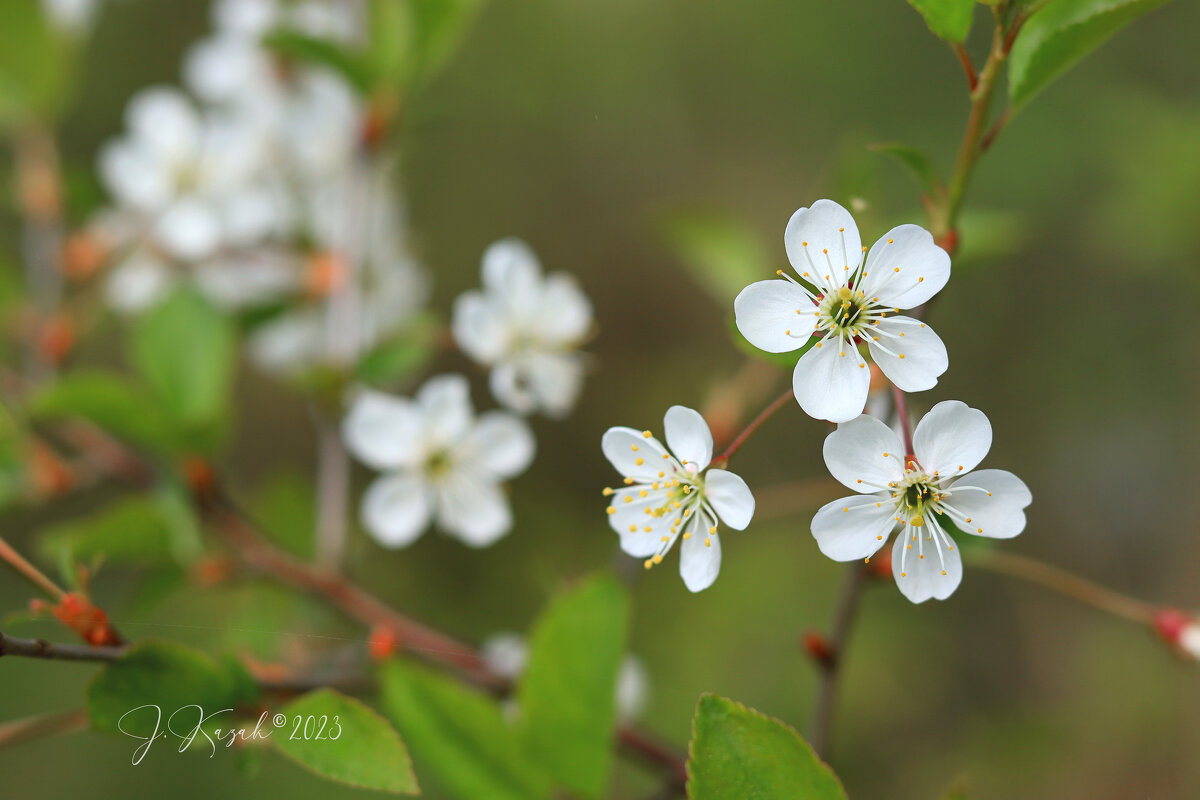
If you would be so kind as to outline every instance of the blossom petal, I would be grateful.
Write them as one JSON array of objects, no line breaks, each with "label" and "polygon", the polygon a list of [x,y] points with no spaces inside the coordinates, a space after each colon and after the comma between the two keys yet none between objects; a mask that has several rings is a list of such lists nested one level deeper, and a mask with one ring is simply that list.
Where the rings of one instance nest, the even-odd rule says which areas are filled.
[{"label": "blossom petal", "polygon": [[906,317],[884,319],[876,326],[872,326],[872,340],[867,342],[871,356],[887,378],[904,392],[923,391],[932,388],[948,367],[948,357],[945,345],[931,327],[914,319]]},{"label": "blossom petal", "polygon": [[670,526],[677,515],[657,516],[648,512],[660,508],[667,503],[670,490],[663,488],[657,490],[643,486],[616,490],[610,503],[615,512],[608,514],[609,524],[619,536],[622,551],[632,556],[644,558],[655,554],[663,547],[662,536],[670,536]]},{"label": "blossom petal", "polygon": [[593,315],[591,303],[572,276],[562,273],[557,273],[547,277],[543,284],[540,299],[540,312],[533,321],[534,328],[545,340],[557,343],[573,343],[583,338],[591,328]]},{"label": "blossom petal", "polygon": [[342,436],[347,447],[353,455],[365,464],[377,470],[387,470],[411,464],[421,456],[422,426],[422,415],[411,401],[374,391],[364,391],[354,401],[342,424]]},{"label": "blossom petal", "polygon": [[887,495],[873,494],[847,497],[830,502],[818,510],[811,523],[811,532],[823,554],[836,561],[850,561],[867,558],[880,549],[896,523],[893,503]]},{"label": "blossom petal", "polygon": [[455,341],[466,354],[479,363],[490,364],[500,357],[508,346],[512,334],[497,306],[489,301],[481,291],[473,290],[462,293],[454,302],[452,330]]},{"label": "blossom petal", "polygon": [[920,558],[918,541],[913,541],[913,534],[903,531],[896,536],[892,554],[892,570],[901,593],[913,603],[921,603],[931,598],[943,601],[956,590],[962,579],[962,563],[958,548],[949,549],[942,541],[940,558],[933,541],[923,541],[924,558]]},{"label": "blossom petal", "polygon": [[862,261],[861,239],[855,222],[847,210],[832,200],[820,199],[809,208],[801,208],[792,215],[785,230],[784,242],[788,258],[797,273],[819,287],[824,288],[843,286]]},{"label": "blossom petal", "polygon": [[949,254],[935,243],[931,233],[917,225],[907,224],[894,228],[878,240],[872,247],[866,261],[863,290],[870,297],[878,297],[882,303],[903,309],[914,308],[926,302],[945,286],[950,275],[951,265]]},{"label": "blossom petal", "polygon": [[823,447],[823,456],[831,475],[845,486],[859,493],[872,493],[886,488],[889,483],[901,480],[904,474],[904,446],[899,436],[878,418],[863,414],[852,420],[842,423],[826,437]]},{"label": "blossom petal", "polygon": [[106,279],[105,296],[109,303],[116,311],[124,313],[136,313],[144,310],[155,304],[167,294],[173,282],[173,277],[167,265],[153,255],[141,253],[133,255],[111,272]]},{"label": "blossom petal", "polygon": [[1021,533],[1027,524],[1024,510],[1032,501],[1032,495],[1026,484],[1008,470],[985,469],[974,472],[957,480],[948,487],[944,503],[955,510],[963,513],[971,522],[965,524],[955,521],[965,532],[992,538],[1011,538]]},{"label": "blossom petal", "polygon": [[384,547],[398,548],[410,545],[424,531],[429,522],[432,509],[432,496],[426,484],[416,476],[402,475],[393,475],[379,478],[370,484],[362,499],[361,514],[363,524],[367,531]]},{"label": "blossom petal", "polygon": [[507,498],[500,486],[486,476],[470,469],[460,467],[436,485],[437,507],[437,523],[445,532],[454,536],[469,546],[479,548],[489,546],[510,531],[512,523],[511,512]]},{"label": "blossom petal", "polygon": [[537,302],[541,272],[540,262],[531,248],[523,241],[512,237],[495,242],[485,251],[482,268],[482,279],[484,287],[511,309],[526,312],[532,310]]},{"label": "blossom petal", "polygon": [[699,412],[687,407],[676,405],[669,408],[664,417],[665,438],[672,453],[689,467],[694,465],[697,472],[706,468],[712,457],[713,441],[709,427]]},{"label": "blossom petal", "polygon": [[642,432],[626,427],[614,427],[607,430],[602,438],[602,450],[606,458],[621,475],[642,482],[648,483],[657,480],[659,472],[673,472],[675,464],[661,443],[655,437],[645,438]]},{"label": "blossom petal", "polygon": [[98,159],[98,171],[107,189],[119,202],[147,211],[159,209],[169,202],[173,192],[170,182],[161,165],[143,149],[123,140],[106,144],[100,151]]},{"label": "blossom petal", "polygon": [[714,524],[707,514],[700,512],[692,517],[685,526],[684,533],[689,535],[685,536],[680,547],[680,573],[687,588],[692,592],[699,592],[711,586],[718,576],[721,563],[721,545],[719,537],[716,533],[708,533]]},{"label": "blossom petal", "polygon": [[138,142],[148,147],[160,157],[175,160],[192,156],[199,148],[202,127],[200,117],[184,93],[172,87],[156,86],[141,90],[130,100],[125,113],[127,126]]},{"label": "blossom petal", "polygon": [[427,380],[416,394],[416,400],[425,416],[426,440],[436,445],[446,445],[454,443],[466,433],[470,426],[473,413],[470,399],[469,384],[464,376],[453,374],[433,377]]},{"label": "blossom petal", "polygon": [[749,525],[755,510],[755,500],[746,482],[737,474],[721,469],[711,469],[706,473],[704,495],[722,522],[734,530],[743,530]]},{"label": "blossom petal", "polygon": [[456,449],[456,455],[470,460],[473,465],[498,478],[510,478],[524,471],[533,460],[536,444],[531,430],[525,421],[511,414],[500,411],[488,411],[479,416],[477,423],[464,437]]},{"label": "blossom petal", "polygon": [[502,404],[524,415],[539,410],[552,417],[560,418],[568,414],[575,404],[583,385],[584,373],[583,360],[579,353],[530,351],[511,358],[502,359],[491,372],[490,381],[492,392]]},{"label": "blossom petal", "polygon": [[944,477],[968,473],[986,456],[992,441],[992,431],[990,423],[984,413],[959,401],[951,400],[938,403],[919,422],[913,434],[914,454],[923,468],[928,472],[937,472]]},{"label": "blossom petal", "polygon": [[796,350],[807,342],[813,328],[815,305],[804,290],[789,281],[775,279],[756,282],[744,287],[735,300],[735,324],[749,343],[766,352],[779,353]]},{"label": "blossom petal", "polygon": [[205,204],[194,200],[179,200],[159,217],[155,225],[155,234],[165,250],[174,257],[185,260],[200,260],[212,254],[221,243],[221,227],[219,218],[212,208]]},{"label": "blossom petal", "polygon": [[793,374],[793,392],[802,409],[812,417],[836,422],[845,422],[861,414],[865,405],[870,381],[870,371],[865,368],[865,360],[850,346],[840,346],[836,340],[826,340],[809,349],[799,360]]}]

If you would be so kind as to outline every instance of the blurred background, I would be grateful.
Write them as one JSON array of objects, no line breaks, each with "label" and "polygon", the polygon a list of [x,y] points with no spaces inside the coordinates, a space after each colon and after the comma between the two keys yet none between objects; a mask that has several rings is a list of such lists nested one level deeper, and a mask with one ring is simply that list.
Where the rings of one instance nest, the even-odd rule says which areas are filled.
[{"label": "blurred background", "polygon": [[[799,642],[804,631],[827,627],[843,567],[821,557],[807,529],[812,510],[835,495],[785,485],[825,475],[819,447],[827,428],[789,406],[740,451],[733,466],[760,496],[760,517],[747,532],[726,534],[722,574],[712,589],[692,596],[678,580],[676,554],[650,572],[618,553],[599,490],[616,480],[598,445],[610,424],[657,429],[668,405],[720,408],[722,387],[753,374],[767,399],[788,385],[788,370],[745,366],[751,357],[731,338],[732,292],[697,274],[678,245],[681,220],[717,218],[750,233],[766,276],[785,263],[781,234],[791,212],[823,196],[854,206],[865,243],[902,221],[925,222],[911,179],[867,144],[896,139],[923,148],[948,168],[968,109],[963,76],[952,54],[905,2],[795,2],[490,0],[455,58],[405,111],[394,179],[407,201],[414,252],[432,275],[432,307],[445,319],[454,296],[477,284],[483,248],[504,235],[527,239],[548,269],[574,273],[594,303],[597,325],[584,397],[566,421],[535,419],[539,458],[511,487],[516,529],[496,546],[477,552],[432,531],[407,550],[387,551],[356,530],[348,562],[350,574],[414,616],[475,643],[500,630],[523,630],[563,581],[614,563],[632,577],[635,608],[630,646],[650,671],[646,726],[682,746],[700,692],[725,694],[806,730],[817,674]],[[1014,118],[980,166],[968,200],[955,275],[928,317],[949,347],[952,367],[935,389],[914,398],[917,412],[950,397],[985,410],[996,440],[985,465],[1014,470],[1034,491],[1027,532],[1006,545],[1154,603],[1200,608],[1197,470],[1200,340],[1190,324],[1200,298],[1200,89],[1193,41],[1200,5],[1177,2],[1147,16],[1048,89]],[[853,798],[927,799],[961,783],[972,800],[1200,797],[1200,673],[1138,628],[1040,589],[970,567],[952,599],[913,607],[885,580],[870,588],[848,648],[831,760]],[[355,796],[270,756],[244,781],[236,757],[155,757],[131,769],[125,739],[78,733],[0,752],[0,771],[12,796]],[[93,592],[127,634],[275,655],[313,647],[312,634],[362,639],[361,631],[312,603],[266,585],[240,581],[233,592],[178,585],[151,605],[140,572],[112,566],[95,579]],[[87,174],[102,142],[120,133],[126,100],[145,85],[178,81],[182,52],[211,27],[206,4],[192,0],[125,0],[108,4],[97,23],[60,141],[67,174]],[[274,497],[303,527],[306,509],[279,486],[311,479],[315,436],[306,404],[288,385],[243,366],[236,387],[236,434],[222,464],[245,501],[264,509]],[[77,706],[91,668],[6,658],[1,666],[0,720]],[[4,537],[35,552],[33,532],[101,501],[104,490],[42,508],[7,512]],[[122,322],[106,321],[76,360],[114,364]],[[493,406],[483,375],[460,355],[443,354],[429,372],[466,371],[479,409]],[[613,796],[642,797],[656,785],[639,766],[620,761]],[[0,580],[0,609],[24,608],[30,591],[8,575]],[[32,622],[8,632],[62,638],[52,625]],[[16,253],[17,222],[6,214],[0,244]],[[370,475],[357,471],[355,500]]]}]

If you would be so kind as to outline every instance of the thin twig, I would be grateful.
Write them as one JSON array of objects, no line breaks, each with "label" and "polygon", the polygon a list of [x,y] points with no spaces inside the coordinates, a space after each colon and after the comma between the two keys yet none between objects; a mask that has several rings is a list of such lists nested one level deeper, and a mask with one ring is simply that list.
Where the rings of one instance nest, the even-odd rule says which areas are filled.
[{"label": "thin twig", "polygon": [[752,434],[768,419],[794,397],[793,390],[790,386],[786,391],[765,408],[739,433],[725,450],[712,463],[718,466],[724,465],[737,451]]},{"label": "thin twig", "polygon": [[317,462],[317,510],[315,551],[317,563],[328,569],[337,569],[342,564],[347,541],[351,466],[349,457],[336,424],[322,415],[317,420],[318,447]]},{"label": "thin twig", "polygon": [[828,658],[818,662],[820,668],[809,741],[814,750],[825,760],[829,759],[832,729],[841,664],[867,575],[867,570],[862,563],[854,562],[847,566],[827,640]]},{"label": "thin twig", "polygon": [[72,711],[39,715],[6,723],[0,725],[0,749],[49,736],[83,730],[88,727],[88,718],[83,708]]},{"label": "thin twig", "polygon": [[1152,605],[1119,593],[1059,568],[1036,559],[995,549],[976,549],[964,550],[964,557],[972,565],[1039,585],[1103,611],[1134,622],[1152,625],[1158,608]]},{"label": "thin twig", "polygon": [[19,574],[54,600],[61,601],[67,593],[26,559],[0,536],[0,559],[7,563]]},{"label": "thin twig", "polygon": [[956,43],[953,48],[955,53],[959,59],[962,66],[967,80],[969,91],[973,92],[976,88],[978,83],[978,76],[964,45],[961,43]]},{"label": "thin twig", "polygon": [[95,646],[49,642],[45,640],[16,638],[0,633],[0,657],[11,656],[53,660],[100,662],[108,662],[116,660],[127,650],[127,645],[107,646]]}]

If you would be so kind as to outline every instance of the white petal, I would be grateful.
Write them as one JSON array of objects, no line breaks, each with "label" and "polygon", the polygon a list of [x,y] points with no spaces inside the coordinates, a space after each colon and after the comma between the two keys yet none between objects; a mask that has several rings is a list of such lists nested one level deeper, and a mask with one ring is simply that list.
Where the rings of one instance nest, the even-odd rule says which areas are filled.
[{"label": "white petal", "polygon": [[578,353],[531,350],[501,360],[491,372],[490,385],[497,400],[513,410],[525,414],[540,410],[552,417],[562,418],[573,408],[582,388],[584,371],[582,359]]},{"label": "white petal", "polygon": [[793,392],[802,409],[813,418],[839,422],[849,421],[863,412],[869,388],[870,372],[866,367],[864,359],[856,353],[851,345],[839,345],[837,341],[831,340],[815,344],[799,360],[793,374]]},{"label": "white petal", "polygon": [[219,219],[213,209],[206,204],[193,200],[182,200],[173,204],[156,222],[155,233],[165,250],[173,257],[185,260],[199,260],[210,256],[220,244],[221,228]]},{"label": "white petal", "polygon": [[183,93],[171,87],[158,86],[141,90],[131,99],[126,111],[126,124],[136,139],[169,160],[180,160],[190,158],[198,150],[201,133],[201,125],[199,115]]},{"label": "white petal", "polygon": [[862,261],[861,239],[856,224],[848,211],[834,201],[824,199],[816,201],[810,208],[801,208],[790,218],[785,233],[785,247],[789,261],[802,278],[806,272],[811,273],[806,279],[821,287],[843,286]]},{"label": "white petal", "polygon": [[848,422],[842,423],[826,437],[823,447],[823,456],[831,475],[845,486],[859,493],[873,493],[885,488],[889,483],[903,479],[905,464],[904,446],[899,436],[881,420],[864,414]]},{"label": "white petal", "polygon": [[491,672],[502,677],[515,681],[525,669],[528,648],[523,635],[505,632],[492,635],[481,644],[480,653],[487,664]]},{"label": "white petal", "polygon": [[753,345],[762,350],[774,353],[789,352],[799,348],[809,340],[816,317],[812,316],[817,307],[802,289],[788,281],[775,279],[756,282],[744,288],[735,299],[735,322],[742,335]]},{"label": "white petal", "polygon": [[928,472],[937,471],[943,478],[969,472],[986,456],[992,441],[992,431],[990,423],[984,413],[959,401],[951,400],[938,403],[919,422],[913,434],[914,454],[922,467]]},{"label": "white petal", "polygon": [[615,697],[618,719],[624,722],[630,722],[641,716],[645,709],[649,693],[649,677],[646,668],[636,656],[628,653],[623,659],[618,673]]},{"label": "white petal", "polygon": [[363,496],[361,510],[363,525],[379,543],[387,547],[397,548],[409,545],[421,534],[428,525],[431,509],[431,497],[428,487],[417,477],[404,475],[395,475],[378,478],[370,485]]},{"label": "white petal", "polygon": [[319,360],[325,352],[325,321],[323,316],[310,310],[301,310],[281,315],[259,326],[251,333],[249,343],[249,355],[256,366],[267,372],[278,373],[298,370]]},{"label": "white petal", "polygon": [[145,149],[123,140],[106,144],[101,150],[98,159],[98,170],[105,187],[121,205],[131,205],[143,211],[157,210],[169,202],[173,192],[171,183],[161,164]]},{"label": "white petal", "polygon": [[456,453],[481,469],[498,478],[510,478],[524,471],[532,461],[535,453],[535,439],[528,425],[522,420],[508,413],[497,411],[489,411],[480,415],[476,424],[464,437],[456,449]]},{"label": "white petal", "polygon": [[706,474],[704,496],[723,523],[736,530],[743,530],[749,525],[755,510],[755,500],[748,486],[740,476],[722,469],[711,469]]},{"label": "white petal", "polygon": [[[907,317],[887,318],[869,330],[874,338],[868,342],[870,354],[888,379],[904,392],[923,391],[932,388],[948,366],[948,357],[944,343],[928,325]],[[887,348],[890,353],[883,350],[880,345]]]},{"label": "white petal", "polygon": [[425,417],[426,440],[435,446],[446,446],[454,443],[466,433],[470,426],[473,413],[470,398],[469,385],[465,377],[458,375],[442,375],[429,378],[417,392],[416,399]]},{"label": "white petal", "polygon": [[342,425],[342,435],[347,447],[359,460],[375,469],[384,470],[411,464],[422,455],[421,448],[423,418],[411,401],[372,391],[365,391],[356,397]]},{"label": "white petal", "polygon": [[968,533],[993,538],[1013,538],[1024,530],[1026,523],[1024,510],[1032,501],[1031,492],[1023,482],[1011,472],[993,469],[985,469],[974,472],[957,480],[947,488],[945,504],[969,517],[970,523],[956,522],[959,528]]},{"label": "white petal", "polygon": [[944,600],[956,590],[962,579],[962,564],[958,548],[949,549],[942,541],[940,558],[933,541],[923,541],[924,559],[920,558],[918,542],[914,541],[909,528],[896,536],[892,554],[892,566],[897,585],[904,596],[914,603],[921,603],[931,598]]},{"label": "white petal", "polygon": [[718,576],[721,563],[721,544],[718,534],[708,532],[714,522],[703,511],[693,516],[685,526],[684,532],[691,534],[682,541],[680,548],[680,573],[687,588],[693,592],[699,592],[711,586]]},{"label": "white petal", "polygon": [[454,301],[452,331],[456,342],[465,353],[479,363],[490,365],[507,349],[512,334],[497,306],[487,300],[483,294],[475,289],[463,293]]},{"label": "white petal", "polygon": [[831,502],[821,508],[814,517],[811,524],[811,531],[822,553],[835,561],[850,561],[868,558],[884,545],[887,537],[896,524],[893,504],[889,496],[880,494],[846,497]]},{"label": "white petal", "polygon": [[675,516],[669,515],[657,516],[646,511],[660,508],[668,502],[669,490],[635,486],[617,490],[613,495],[611,505],[615,512],[607,515],[609,524],[619,536],[622,551],[632,556],[643,558],[656,554],[663,546],[662,536],[671,536],[670,528]]},{"label": "white petal", "polygon": [[672,453],[682,462],[700,471],[707,467],[712,457],[713,441],[709,427],[699,412],[687,407],[676,405],[669,408],[664,417],[665,438]]},{"label": "white petal", "polygon": [[531,248],[520,239],[510,238],[493,243],[485,252],[483,259],[482,276],[484,286],[512,309],[528,310],[535,307],[539,293],[541,274],[540,263]]},{"label": "white petal", "polygon": [[124,313],[137,313],[152,306],[165,296],[172,283],[172,276],[166,264],[152,256],[144,254],[134,254],[111,273],[106,280],[105,295],[110,305],[117,311]]},{"label": "white petal", "polygon": [[873,245],[867,257],[863,289],[869,297],[878,297],[882,303],[903,309],[914,308],[926,302],[945,286],[950,275],[951,263],[948,253],[936,244],[929,232],[917,225],[907,224],[892,229]]},{"label": "white petal", "polygon": [[673,472],[676,462],[670,458],[662,458],[668,452],[656,438],[645,438],[642,432],[626,427],[611,427],[602,437],[602,450],[606,458],[621,475],[643,482],[652,482],[658,479],[658,473],[665,471],[668,475]]},{"label": "white petal", "polygon": [[442,529],[472,547],[485,547],[494,543],[511,529],[512,519],[507,497],[498,485],[468,468],[459,468],[436,486],[437,500],[437,523]]},{"label": "white petal", "polygon": [[546,341],[562,344],[577,342],[587,334],[592,324],[593,314],[591,304],[573,277],[563,273],[557,273],[548,277],[543,283],[540,300],[541,311],[533,321],[533,326],[539,336]]}]

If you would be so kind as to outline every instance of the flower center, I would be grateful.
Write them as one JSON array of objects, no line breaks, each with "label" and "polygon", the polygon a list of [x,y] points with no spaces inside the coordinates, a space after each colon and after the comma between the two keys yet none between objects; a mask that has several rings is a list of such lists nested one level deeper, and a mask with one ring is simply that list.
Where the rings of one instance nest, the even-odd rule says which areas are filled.
[{"label": "flower center", "polygon": [[438,479],[446,476],[449,472],[451,468],[451,460],[449,452],[445,450],[436,450],[427,457],[425,466],[426,474],[432,479]]},{"label": "flower center", "polygon": [[823,297],[818,310],[821,320],[836,332],[843,331],[852,335],[857,333],[862,326],[867,308],[867,302],[864,295],[847,287],[843,287]]}]

